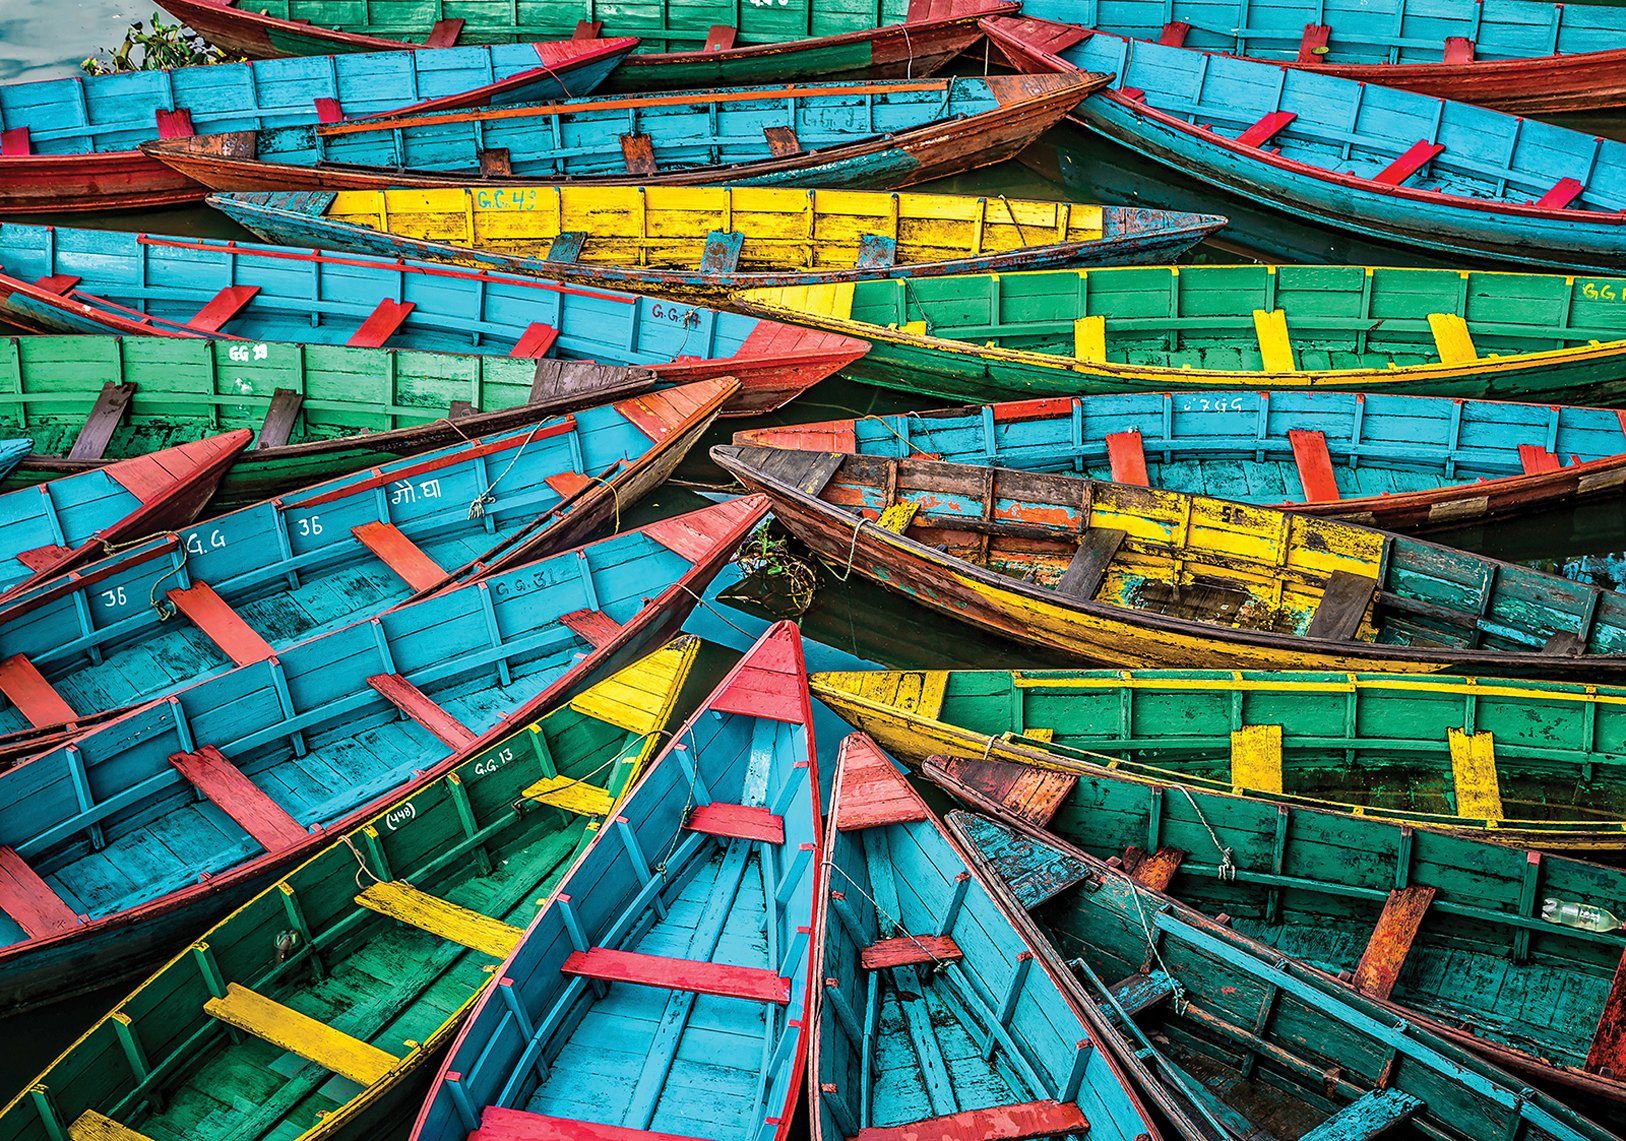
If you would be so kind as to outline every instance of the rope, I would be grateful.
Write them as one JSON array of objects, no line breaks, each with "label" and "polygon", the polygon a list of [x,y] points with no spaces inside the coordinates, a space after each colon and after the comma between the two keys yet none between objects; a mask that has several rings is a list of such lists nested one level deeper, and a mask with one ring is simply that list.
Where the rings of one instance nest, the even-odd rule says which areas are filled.
[{"label": "rope", "polygon": [[1017,230],[1022,246],[1032,246],[1027,238],[1021,224],[1015,214],[1007,195],[1001,193],[997,197],[1005,206],[1013,227]]},{"label": "rope", "polygon": [[[911,440],[900,433],[888,423],[888,417],[872,413],[859,418],[860,421],[872,420],[880,424],[883,428],[907,447],[920,454],[929,454],[926,449],[922,449]],[[905,414],[907,417],[919,420],[924,424],[925,420],[916,412],[912,411]],[[932,434],[928,425],[925,429],[927,436]]]},{"label": "rope", "polygon": [[1192,794],[1188,789],[1180,785],[1174,785],[1187,799],[1221,856],[1221,862],[1218,868],[1218,878],[1223,881],[1236,880],[1238,872],[1234,859],[1233,849],[1222,844],[1214,830],[1205,817]]},{"label": "rope", "polygon": [[178,549],[181,557],[166,572],[153,580],[149,593],[149,605],[155,612],[160,623],[167,621],[177,613],[178,609],[176,605],[166,599],[160,603],[158,596],[159,587],[168,578],[179,575],[188,562],[189,551],[177,534]]},{"label": "rope", "polygon": [[[689,740],[691,751],[690,763],[687,767],[688,783],[686,803],[677,818],[677,825],[662,857],[651,869],[667,881],[669,863],[677,848],[679,841],[695,805],[695,788],[698,777],[698,748],[691,723],[684,731]],[[670,746],[674,751],[680,747],[679,741],[675,736]]]},{"label": "rope", "polygon": [[[546,421],[538,421],[499,475],[478,495],[470,502],[467,516],[470,520],[482,518],[487,514],[487,507],[496,502],[495,490],[517,463]],[[447,423],[452,423],[448,418]]]},{"label": "rope", "polygon": [[743,629],[713,604],[684,583],[678,583],[679,587],[693,598],[700,605],[711,612],[734,630],[749,640],[755,641],[757,636]]},{"label": "rope", "polygon": [[874,898],[871,894],[850,875],[829,860],[825,860],[821,862],[823,868],[838,874],[853,888],[866,898],[875,910],[878,920],[885,919],[887,925],[886,929],[896,932],[910,942],[933,962],[932,971],[937,972],[951,964],[937,956],[913,934],[907,931],[899,920],[890,915]]},{"label": "rope", "polygon": [[845,567],[844,572],[839,574],[832,569],[830,574],[842,583],[848,582],[853,571],[853,565],[856,553],[856,545],[862,528],[867,521],[861,515],[855,523]]},{"label": "rope", "polygon": [[1185,989],[1177,976],[1168,968],[1159,951],[1154,933],[1146,917],[1141,900],[1141,888],[1129,876],[1122,876],[1124,882],[1128,885],[1136,907],[1137,916],[1149,949],[1159,968],[1170,981],[1172,989],[1171,996],[1176,1015],[1183,1016],[1189,1004],[1185,997]]},{"label": "rope", "polygon": [[340,839],[356,859],[358,864],[358,871],[355,878],[355,882],[358,890],[364,890],[365,886],[362,881],[363,874],[375,884],[385,883],[368,866],[362,854],[358,851],[349,835],[342,835]]}]

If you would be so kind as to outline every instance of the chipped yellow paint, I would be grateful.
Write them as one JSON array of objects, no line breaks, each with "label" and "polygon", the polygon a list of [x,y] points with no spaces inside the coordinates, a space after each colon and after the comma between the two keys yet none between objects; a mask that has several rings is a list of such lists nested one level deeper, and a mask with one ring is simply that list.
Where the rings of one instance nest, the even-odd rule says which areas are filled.
[{"label": "chipped yellow paint", "polygon": [[1231,781],[1234,790],[1244,789],[1269,794],[1279,794],[1284,791],[1283,776],[1283,727],[1277,724],[1263,724],[1244,727],[1231,733]]},{"label": "chipped yellow paint", "polygon": [[67,1133],[69,1141],[151,1141],[147,1136],[93,1110],[88,1110],[68,1126]]},{"label": "chipped yellow paint", "polygon": [[633,733],[646,734],[654,732],[669,720],[683,681],[691,668],[699,647],[698,639],[679,638],[598,683],[571,701],[571,709]]},{"label": "chipped yellow paint", "polygon": [[949,675],[948,671],[899,670],[895,671],[857,671],[829,672],[812,675],[810,680],[823,687],[830,694],[849,694],[858,700],[896,709],[904,713],[934,720],[940,715]]},{"label": "chipped yellow paint", "polygon": [[1267,311],[1256,309],[1252,314],[1264,371],[1289,373],[1296,371],[1297,365],[1284,311],[1277,309]]},{"label": "chipped yellow paint", "polygon": [[226,1024],[324,1067],[332,1072],[364,1086],[370,1086],[385,1079],[402,1059],[235,983],[228,983],[226,996],[209,999],[204,1006],[206,1013]]},{"label": "chipped yellow paint", "polygon": [[640,267],[686,271],[698,269],[709,231],[741,233],[740,271],[848,270],[856,266],[861,239],[870,234],[895,241],[898,267],[1006,252],[1038,245],[1099,240],[1104,232],[1102,207],[1037,200],[929,193],[747,187],[609,186],[513,186],[498,188],[394,189],[382,191],[340,191],[326,212],[327,218],[400,236],[482,251],[542,258],[560,232],[579,232],[587,235],[578,263],[585,266]]},{"label": "chipped yellow paint", "polygon": [[915,501],[905,501],[890,505],[881,512],[876,522],[878,526],[899,534],[904,533],[919,510],[920,504]]},{"label": "chipped yellow paint", "polygon": [[1105,316],[1095,315],[1078,318],[1074,324],[1074,351],[1078,359],[1085,362],[1102,363],[1107,361]]},{"label": "chipped yellow paint", "polygon": [[1461,365],[1476,364],[1480,359],[1466,321],[1458,314],[1430,313],[1427,318],[1441,362],[1447,365]]},{"label": "chipped yellow paint", "polygon": [[522,795],[528,799],[583,816],[606,817],[614,806],[614,800],[609,792],[595,785],[565,776],[557,775],[538,781],[524,789]]},{"label": "chipped yellow paint", "polygon": [[1458,815],[1470,819],[1499,822],[1505,819],[1496,764],[1493,733],[1486,731],[1468,733],[1456,727],[1447,730]]},{"label": "chipped yellow paint", "polygon": [[1053,728],[1026,727],[1022,733],[1023,737],[1045,743],[1053,742],[1055,732]]},{"label": "chipped yellow paint", "polygon": [[362,907],[432,934],[440,938],[500,959],[506,958],[516,947],[523,933],[522,929],[422,891],[403,881],[372,882],[355,897],[355,902]]}]

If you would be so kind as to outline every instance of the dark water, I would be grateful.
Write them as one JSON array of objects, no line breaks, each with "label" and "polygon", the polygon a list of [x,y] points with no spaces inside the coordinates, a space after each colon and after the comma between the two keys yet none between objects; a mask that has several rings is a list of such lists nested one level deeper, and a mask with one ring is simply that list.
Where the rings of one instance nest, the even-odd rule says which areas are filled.
[{"label": "dark water", "polygon": [[[1441,265],[1442,260],[1285,217],[1252,202],[1203,187],[1077,129],[1062,127],[1015,163],[941,182],[934,189],[1144,205],[1225,214],[1232,226],[1194,255],[1204,261],[1299,261],[1396,265]],[[923,613],[863,582],[835,583],[826,576],[818,601],[802,623],[808,636],[837,648],[893,666],[1031,666],[1051,663],[990,636],[959,627],[949,636]],[[1441,535],[1442,541],[1615,587],[1626,586],[1626,501],[1556,511]],[[152,5],[131,0],[0,0],[0,81],[71,74],[85,57],[117,44],[130,20],[151,18]],[[10,1098],[96,1019],[120,999],[126,988],[120,985],[0,1024],[0,1103]],[[832,379],[770,418],[779,423],[927,407],[926,401]],[[248,236],[224,219],[203,207],[139,214],[62,218],[61,223],[226,237]],[[1626,117],[1616,115],[1566,116],[1566,126],[1614,137],[1626,137]],[[679,481],[713,485],[723,478],[700,447],[680,468]],[[641,510],[668,514],[697,505],[689,491],[667,487]],[[713,430],[707,444],[725,440],[738,421]]]}]

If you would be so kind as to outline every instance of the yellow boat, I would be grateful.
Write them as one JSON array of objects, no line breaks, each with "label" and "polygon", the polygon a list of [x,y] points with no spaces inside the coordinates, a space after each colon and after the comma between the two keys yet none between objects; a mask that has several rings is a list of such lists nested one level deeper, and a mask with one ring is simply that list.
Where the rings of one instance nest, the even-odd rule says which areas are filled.
[{"label": "yellow boat", "polygon": [[1322,388],[1585,403],[1615,403],[1626,395],[1626,277],[1347,266],[1166,265],[782,286],[740,293],[733,304],[753,314],[864,338],[873,350],[843,371],[867,383],[977,404],[1035,396],[1237,388],[1249,390]]},{"label": "yellow boat", "polygon": [[720,445],[711,457],[747,486],[769,495],[775,516],[842,575],[858,573],[937,611],[1023,643],[1118,667],[1297,668],[1535,676],[1595,682],[1626,681],[1626,596],[1517,565],[1354,524],[1210,497],[1066,476],[926,460]]},{"label": "yellow boat", "polygon": [[361,190],[330,193],[217,193],[209,202],[270,241],[528,272],[603,286],[695,297],[780,285],[844,282],[901,274],[917,277],[1055,266],[1146,263],[1171,260],[1225,224],[1224,217],[1152,209],[966,195],[758,187],[568,186]]}]

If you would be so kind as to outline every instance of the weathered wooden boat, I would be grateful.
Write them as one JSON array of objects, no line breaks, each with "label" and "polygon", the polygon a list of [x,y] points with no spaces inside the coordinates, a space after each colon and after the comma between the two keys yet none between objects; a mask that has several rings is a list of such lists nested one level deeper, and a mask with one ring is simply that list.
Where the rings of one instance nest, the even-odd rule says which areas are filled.
[{"label": "weathered wooden boat", "polygon": [[985,464],[1026,471],[1069,473],[1192,494],[1207,494],[1402,530],[1458,525],[1489,517],[1541,509],[1562,501],[1619,496],[1626,482],[1626,422],[1616,410],[1428,397],[1312,391],[1271,393],[1210,390],[1039,399],[982,406],[748,429],[734,432],[733,443],[903,459],[915,456],[962,464]]},{"label": "weathered wooden boat", "polygon": [[0,339],[0,433],[29,433],[35,450],[21,449],[3,486],[6,490],[97,468],[221,430],[249,429],[255,441],[235,458],[209,503],[213,513],[245,505],[321,481],[597,404],[635,396],[656,386],[650,370],[552,358],[531,359],[295,343],[256,343],[182,338],[35,335]]},{"label": "weathered wooden boat", "polygon": [[640,38],[643,49],[625,61],[610,86],[633,90],[726,86],[800,79],[913,77],[931,75],[981,38],[976,20],[1017,10],[1010,0],[884,0],[845,7],[803,0],[771,4],[697,5],[662,2],[607,8],[590,3],[532,3],[517,6],[507,0],[465,0],[449,18],[441,7],[358,8],[333,0],[268,0],[252,8],[237,7],[231,0],[162,0],[162,5],[217,44],[250,57],[311,55],[469,43],[514,42],[575,37],[589,42],[606,33]]},{"label": "weathered wooden boat", "polygon": [[444,52],[384,52],[315,59],[274,60],[0,84],[0,212],[10,215],[150,208],[200,200],[205,188],[139,151],[139,143],[153,139],[354,118],[390,111],[418,111],[590,94],[637,43],[633,38],[459,48]]},{"label": "weathered wooden boat", "polygon": [[921,604],[1017,641],[1116,666],[1282,667],[1528,675],[1599,682],[1626,679],[1626,596],[1525,567],[1354,524],[1207,497],[1069,477],[935,462],[719,445],[711,457],[747,486],[770,494],[776,517],[842,575],[858,573]]},{"label": "weathered wooden boat", "polygon": [[[1626,913],[1626,874],[1616,868],[1460,837],[1413,833],[1409,825],[1265,803],[1213,792],[1129,781],[1106,769],[1063,774],[995,760],[933,757],[923,771],[935,784],[1008,827],[1079,858],[1092,857],[1121,867],[1133,880],[1206,914],[1227,916],[1232,928],[1343,981],[1409,1019],[1426,1018],[1432,1028],[1515,1072],[1612,1102],[1626,1102],[1626,1025],[1619,1016],[1626,999],[1626,935],[1616,917]],[[1563,1003],[1531,1003],[1536,994],[1563,993]]]},{"label": "weathered wooden boat", "polygon": [[103,554],[110,546],[188,524],[202,512],[225,471],[253,436],[246,430],[236,430],[128,459],[49,483],[0,494],[0,605]]},{"label": "weathered wooden boat", "polygon": [[664,95],[611,96],[475,110],[458,110],[316,126],[237,132],[143,143],[143,152],[215,190],[275,191],[450,187],[533,188],[545,183],[790,185],[795,187],[896,188],[1010,159],[1107,81],[1106,76],[1073,73],[790,85],[702,90]]},{"label": "weathered wooden boat", "polygon": [[330,842],[321,852],[230,915],[157,971],[68,1049],[0,1113],[0,1134],[16,1141],[49,1141],[66,1136],[167,1137],[212,1141],[287,1135],[309,1139],[377,1138],[416,1108],[415,1081],[434,1062],[531,917],[617,805],[665,734],[699,643],[685,636],[626,668]]},{"label": "weathered wooden boat", "polygon": [[1322,5],[1302,0],[1257,9],[1240,0],[1026,0],[1023,15],[1196,50],[1250,57],[1525,114],[1594,110],[1626,104],[1626,14],[1613,7],[1548,3],[1543,0],[1455,0],[1424,4],[1414,0],[1341,0]]},{"label": "weathered wooden boat", "polygon": [[814,694],[901,759],[919,767],[934,754],[987,759],[1054,771],[1055,783],[1040,778],[1036,789],[1060,788],[1071,776],[1132,779],[1148,787],[1174,785],[1196,794],[1224,794],[1244,820],[1296,806],[1530,848],[1605,851],[1626,850],[1626,759],[1611,732],[1625,711],[1626,689],[1577,683],[1295,671],[1252,672],[1189,670],[1122,671],[1049,670],[860,671],[817,674],[811,681]]},{"label": "weathered wooden boat", "polygon": [[131,546],[0,604],[0,759],[38,752],[43,742],[235,667],[266,661],[288,646],[374,616],[406,601],[435,594],[580,544],[660,484],[707,428],[735,386],[716,379],[576,412],[321,484]]},{"label": "weathered wooden boat", "polygon": [[[463,264],[677,296],[710,296],[755,287],[856,280],[892,275],[923,276],[1042,267],[1170,261],[1225,224],[1224,218],[1121,207],[985,196],[757,187],[653,187],[548,186],[500,192],[463,189],[218,194],[209,203],[269,241]],[[577,248],[573,261],[554,257],[561,241]]]},{"label": "weathered wooden boat", "polygon": [[1076,118],[1094,131],[1194,178],[1258,198],[1279,210],[1403,245],[1580,272],[1610,272],[1626,265],[1626,143],[1461,102],[1282,65],[1117,37],[1027,17],[1002,17],[982,22],[990,39],[1020,69],[1114,72],[1113,86],[1078,106]]},{"label": "weathered wooden boat", "polygon": [[1151,1141],[1160,1135],[1116,1059],[1112,1033],[1093,1003],[1074,1003],[1062,987],[1052,957],[1039,958],[1005,910],[1005,891],[984,884],[981,873],[875,743],[860,733],[842,741],[822,862],[828,878],[819,899],[814,978],[824,980],[814,1013],[809,1116],[811,1141],[857,1138],[975,1138],[992,1141],[1084,1136],[1112,1141]]},{"label": "weathered wooden boat", "polygon": [[1610,403],[1626,398],[1626,278],[1584,279],[1555,275],[1347,266],[1196,266],[1072,270],[848,283],[742,291],[734,302],[747,312],[867,339],[873,350],[843,371],[870,384],[979,403],[1001,398],[1223,388],[1316,389]]},{"label": "weathered wooden boat", "polygon": [[68,228],[0,224],[0,317],[26,328],[66,332],[118,333],[231,340],[252,357],[262,342],[275,341],[569,360],[648,368],[667,384],[732,375],[742,390],[728,413],[744,415],[775,408],[868,350],[865,342],[690,304],[457,267],[248,243]]},{"label": "weathered wooden boat", "polygon": [[32,453],[35,440],[31,437],[0,440],[0,481],[9,474]]},{"label": "weathered wooden boat", "polygon": [[543,1137],[705,1137],[717,1141],[784,1141],[801,1100],[812,992],[810,932],[821,887],[819,779],[800,635],[790,622],[769,628],[678,733],[621,808],[614,831],[592,846],[565,878],[482,997],[454,1045],[411,1134],[416,1141]]},{"label": "weathered wooden boat", "polygon": [[649,525],[399,609],[283,650],[272,658],[219,675],[74,738],[73,742],[0,773],[0,852],[7,874],[0,896],[0,1008],[15,1009],[107,985],[120,975],[143,973],[278,872],[326,845],[326,832],[350,829],[672,636],[703,588],[766,510],[761,499],[743,499]]},{"label": "weathered wooden boat", "polygon": [[1145,1061],[1163,1071],[1154,1097],[1200,1105],[1226,1136],[1299,1136],[1325,1141],[1393,1135],[1476,1141],[1489,1137],[1602,1141],[1616,1135],[1432,1030],[1335,980],[1180,904],[1098,860],[1079,857],[976,814],[949,812],[946,826],[988,876],[1005,880],[1010,903],[1030,910],[1032,930],[1051,941],[1037,953],[1075,971],[1061,976],[1075,1001],[1095,1001],[1127,1033],[1144,1039]]}]

